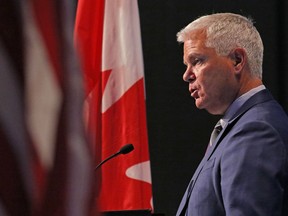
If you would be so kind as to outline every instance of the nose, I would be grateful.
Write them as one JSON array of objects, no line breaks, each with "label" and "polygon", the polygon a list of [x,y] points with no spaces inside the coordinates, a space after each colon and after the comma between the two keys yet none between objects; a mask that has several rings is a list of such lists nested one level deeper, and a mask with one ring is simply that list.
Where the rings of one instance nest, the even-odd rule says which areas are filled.
[{"label": "nose", "polygon": [[187,68],[183,75],[183,79],[185,82],[189,82],[189,83],[194,81],[196,79],[195,72],[194,74],[191,68],[192,67],[187,67]]}]

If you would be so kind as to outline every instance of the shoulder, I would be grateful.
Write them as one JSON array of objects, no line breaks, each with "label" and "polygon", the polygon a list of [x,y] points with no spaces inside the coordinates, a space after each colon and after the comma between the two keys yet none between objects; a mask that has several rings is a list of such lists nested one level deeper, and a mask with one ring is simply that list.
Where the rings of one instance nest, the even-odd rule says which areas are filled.
[{"label": "shoulder", "polygon": [[[279,134],[278,135],[283,138],[288,137],[288,118],[287,115],[280,105],[274,100],[270,100],[265,102],[256,104],[249,109],[240,116],[235,122],[235,127],[242,131],[246,131],[252,133],[256,133],[256,131],[260,132],[264,130],[265,131],[269,131],[275,135]],[[286,140],[288,143],[288,138]]]},{"label": "shoulder", "polygon": [[260,162],[264,164],[268,162],[276,166],[280,169],[287,163],[288,159],[288,120],[286,115],[278,104],[272,101],[254,106],[246,112],[238,119],[230,125],[226,135],[223,139],[221,144],[222,146],[222,162],[226,161],[226,162],[238,160],[244,162],[244,164],[254,161]]},{"label": "shoulder", "polygon": [[288,119],[287,115],[280,105],[273,99],[255,103],[231,121],[228,124],[226,134],[223,138],[222,143],[222,149],[223,153],[234,154],[238,151],[242,152],[244,157],[249,157],[253,158],[253,154],[260,154],[264,152],[267,157],[272,154],[279,155],[285,153],[286,157],[288,157]]}]

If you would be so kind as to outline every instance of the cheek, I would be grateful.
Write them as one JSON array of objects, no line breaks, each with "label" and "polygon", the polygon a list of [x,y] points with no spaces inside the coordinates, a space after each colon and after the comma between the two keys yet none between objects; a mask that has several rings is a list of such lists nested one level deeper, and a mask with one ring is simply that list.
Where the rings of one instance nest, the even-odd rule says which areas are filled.
[{"label": "cheek", "polygon": [[200,97],[202,97],[205,101],[207,100],[211,102],[215,100],[220,100],[222,96],[221,91],[220,91],[218,86],[215,84],[208,84],[208,83],[203,85],[203,90],[201,92]]},{"label": "cheek", "polygon": [[222,97],[225,92],[226,90],[227,92],[227,88],[229,85],[229,77],[226,72],[220,71],[213,71],[209,70],[211,71],[205,71],[207,72],[202,74],[204,75],[199,80],[199,85],[201,89],[202,94],[206,97],[211,97],[209,96],[216,98]]},{"label": "cheek", "polygon": [[199,77],[200,78],[196,81],[198,81],[201,92],[208,94],[209,94],[209,91],[211,94],[211,90],[213,93],[213,90],[217,89],[217,84],[218,84],[214,77],[213,78],[213,74],[211,75],[210,75],[207,73],[203,73],[203,76]]},{"label": "cheek", "polygon": [[222,77],[217,77],[219,78],[214,80],[216,81],[212,83],[210,89],[209,88],[210,95],[221,103],[226,104],[231,102],[231,100],[233,100],[235,93],[237,85],[234,78],[230,75],[232,74],[224,74],[224,72]]}]

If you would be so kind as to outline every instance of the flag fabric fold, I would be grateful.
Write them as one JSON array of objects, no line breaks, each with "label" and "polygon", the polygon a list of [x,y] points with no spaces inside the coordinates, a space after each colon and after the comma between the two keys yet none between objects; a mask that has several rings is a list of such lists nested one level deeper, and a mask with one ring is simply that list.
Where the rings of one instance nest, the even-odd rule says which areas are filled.
[{"label": "flag fabric fold", "polygon": [[86,79],[86,109],[85,114],[87,122],[87,129],[93,144],[96,164],[118,151],[122,146],[128,143],[132,143],[135,149],[131,154],[115,158],[104,165],[95,172],[98,187],[97,204],[100,211],[123,210],[152,209],[152,188],[147,129],[145,95],[144,71],[141,40],[139,16],[137,1],[133,0],[107,0],[103,1],[79,0],[75,28],[76,43],[79,50]]}]

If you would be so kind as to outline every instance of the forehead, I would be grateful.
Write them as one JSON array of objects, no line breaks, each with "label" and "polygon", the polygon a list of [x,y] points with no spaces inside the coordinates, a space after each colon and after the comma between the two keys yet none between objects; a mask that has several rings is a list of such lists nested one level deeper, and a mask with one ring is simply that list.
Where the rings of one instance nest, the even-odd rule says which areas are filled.
[{"label": "forehead", "polygon": [[217,52],[216,52],[215,48],[209,47],[206,46],[206,34],[203,34],[203,32],[197,32],[190,35],[192,36],[188,38],[184,43],[183,50],[184,50],[183,57],[184,64],[189,64],[189,62],[193,61],[194,58],[208,58],[218,56]]},{"label": "forehead", "polygon": [[188,39],[184,41],[184,54],[188,52],[189,50],[199,48],[206,48],[205,44],[206,40],[206,33],[204,31],[196,30],[194,31],[193,31],[189,34],[189,38]]},{"label": "forehead", "polygon": [[184,49],[184,55],[186,55],[190,54],[194,52],[205,51],[203,50],[207,49],[206,44],[205,46],[205,41],[201,40],[196,40],[190,39],[192,40],[188,40],[184,42],[183,51]]}]

